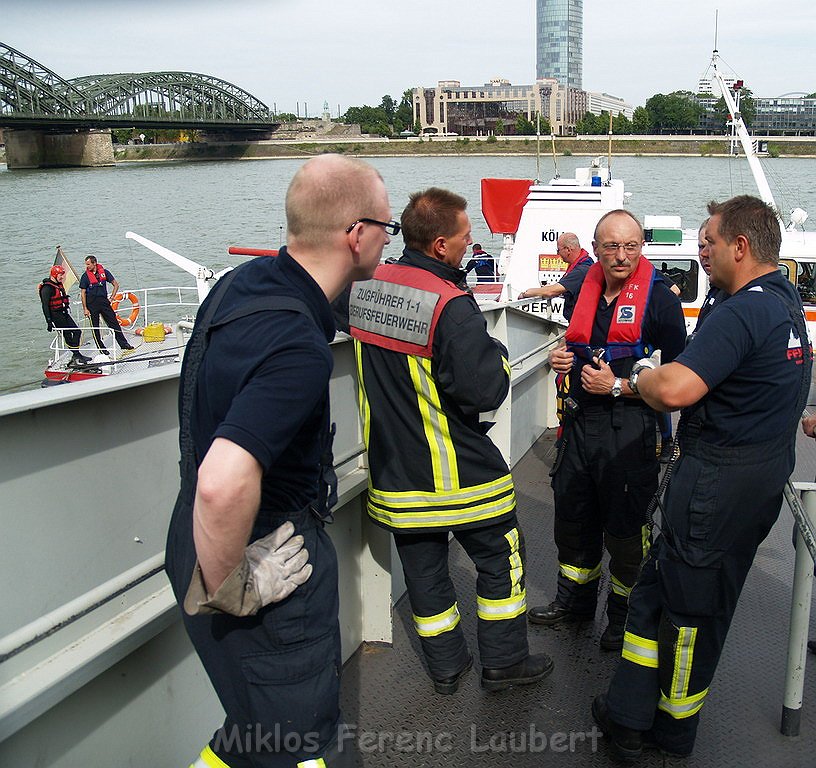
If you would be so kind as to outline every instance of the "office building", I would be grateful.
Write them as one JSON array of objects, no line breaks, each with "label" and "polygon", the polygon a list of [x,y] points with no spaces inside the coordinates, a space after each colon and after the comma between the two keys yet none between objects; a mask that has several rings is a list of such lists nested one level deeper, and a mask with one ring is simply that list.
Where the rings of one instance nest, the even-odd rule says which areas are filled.
[{"label": "office building", "polygon": [[564,88],[582,90],[583,10],[583,0],[536,0],[536,79],[555,78]]}]

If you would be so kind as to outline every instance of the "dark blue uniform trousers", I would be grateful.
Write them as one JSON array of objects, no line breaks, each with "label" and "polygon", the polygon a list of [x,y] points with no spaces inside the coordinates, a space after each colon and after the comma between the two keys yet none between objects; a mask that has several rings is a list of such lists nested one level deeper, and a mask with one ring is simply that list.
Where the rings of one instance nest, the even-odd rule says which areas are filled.
[{"label": "dark blue uniform trousers", "polygon": [[653,546],[630,597],[622,657],[607,694],[609,714],[613,722],[642,731],[650,729],[657,743],[673,753],[688,754],[693,749],[700,711],[708,692],[742,588],[757,549],[777,519],[781,505],[783,487],[793,467],[792,447],[778,441],[758,445],[724,448],[704,444],[698,440],[682,440],[682,450],[666,493],[662,533]]},{"label": "dark blue uniform trousers", "polygon": [[[452,529],[453,534],[475,565],[477,573],[478,642],[482,666],[490,668],[503,668],[517,663],[528,656],[524,570],[525,555],[523,535],[514,514],[511,520],[478,528]],[[442,679],[455,675],[469,662],[470,654],[461,626],[456,594],[448,567],[449,532],[394,533],[395,544],[402,563],[415,624],[432,679]]]},{"label": "dark blue uniform trousers", "polygon": [[[224,723],[211,740],[208,747],[230,768],[293,768],[302,762],[324,757],[328,768],[354,764],[352,743],[337,740],[340,723],[339,692],[341,657],[338,611],[337,559],[333,544],[323,528],[308,510],[272,519],[260,513],[250,540],[267,535],[288,519],[304,538],[313,572],[309,580],[281,602],[268,605],[252,617],[236,617],[222,613],[191,616],[182,611],[185,627],[227,715]],[[195,562],[190,517],[174,515],[168,542],[167,569],[179,603],[183,602]]]}]

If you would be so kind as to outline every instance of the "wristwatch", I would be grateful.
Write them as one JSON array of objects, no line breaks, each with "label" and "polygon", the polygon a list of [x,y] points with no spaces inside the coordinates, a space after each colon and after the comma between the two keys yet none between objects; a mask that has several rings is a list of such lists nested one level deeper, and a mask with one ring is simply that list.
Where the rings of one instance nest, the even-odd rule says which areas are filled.
[{"label": "wristwatch", "polygon": [[653,361],[649,358],[645,358],[637,361],[633,366],[629,375],[629,386],[633,393],[638,394],[637,382],[640,372],[645,369],[653,369],[656,367]]},{"label": "wristwatch", "polygon": [[611,394],[613,398],[619,397],[622,393],[622,382],[621,378],[617,377],[614,380],[611,390]]}]

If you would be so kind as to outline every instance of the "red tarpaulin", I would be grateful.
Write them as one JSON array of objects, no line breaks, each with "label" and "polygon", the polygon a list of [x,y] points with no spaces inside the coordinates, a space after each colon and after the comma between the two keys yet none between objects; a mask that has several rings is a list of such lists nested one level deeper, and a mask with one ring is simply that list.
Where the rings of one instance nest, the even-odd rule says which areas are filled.
[{"label": "red tarpaulin", "polygon": [[493,234],[515,234],[518,228],[521,215],[532,181],[520,179],[481,179],[482,212],[489,228]]}]

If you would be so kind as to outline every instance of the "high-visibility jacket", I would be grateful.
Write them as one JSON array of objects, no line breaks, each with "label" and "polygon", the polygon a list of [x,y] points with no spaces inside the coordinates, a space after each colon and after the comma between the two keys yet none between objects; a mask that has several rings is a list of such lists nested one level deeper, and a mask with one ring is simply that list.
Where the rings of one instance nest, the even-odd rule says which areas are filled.
[{"label": "high-visibility jacket", "polygon": [[408,249],[398,264],[379,267],[373,279],[353,284],[349,304],[350,331],[355,340],[360,406],[369,465],[368,513],[374,521],[397,532],[432,531],[491,525],[515,513],[514,487],[507,464],[480,421],[479,413],[495,410],[508,394],[510,371],[504,347],[489,336],[481,313],[473,298],[458,286],[462,271]]}]

